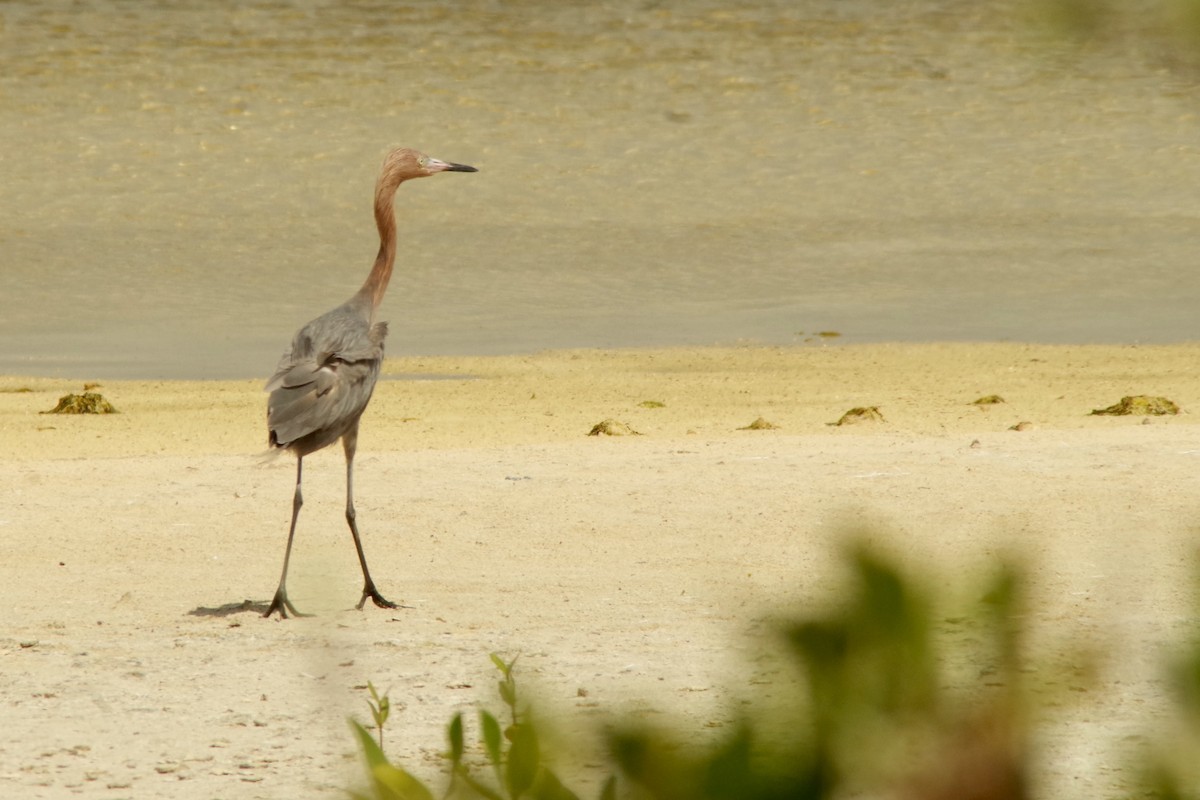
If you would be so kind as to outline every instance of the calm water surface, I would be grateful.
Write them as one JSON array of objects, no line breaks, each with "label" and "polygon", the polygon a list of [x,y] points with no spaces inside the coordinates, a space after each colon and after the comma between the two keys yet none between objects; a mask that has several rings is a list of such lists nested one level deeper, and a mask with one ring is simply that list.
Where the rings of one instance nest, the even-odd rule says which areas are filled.
[{"label": "calm water surface", "polygon": [[405,144],[482,170],[407,184],[397,197],[403,243],[386,307],[390,354],[497,354],[565,347],[799,342],[818,330],[839,330],[843,341],[959,339],[1061,342],[1164,342],[1197,339],[1200,98],[1196,80],[1131,49],[1081,50],[1041,40],[1005,4],[770,0],[755,5],[617,0],[599,6],[542,2],[353,4],[296,0],[247,3],[0,2],[0,373],[81,377],[266,377],[297,326],[349,296],[364,279],[377,247],[370,206],[376,169],[388,145]]}]

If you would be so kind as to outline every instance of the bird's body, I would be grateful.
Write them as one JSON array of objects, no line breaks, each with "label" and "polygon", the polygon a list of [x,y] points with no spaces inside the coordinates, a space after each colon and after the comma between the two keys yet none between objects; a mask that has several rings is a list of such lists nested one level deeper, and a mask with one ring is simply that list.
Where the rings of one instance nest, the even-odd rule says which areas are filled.
[{"label": "bird's body", "polygon": [[436,160],[408,148],[394,149],[385,160],[375,190],[375,216],[380,238],[380,250],[365,284],[350,300],[304,325],[297,333],[264,389],[270,393],[268,403],[269,443],[272,449],[291,451],[297,458],[297,475],[291,523],[280,584],[265,617],[277,610],[285,618],[288,611],[298,614],[286,595],[286,578],[299,510],[302,505],[301,478],[303,457],[341,439],[347,462],[347,498],[346,515],[365,580],[360,609],[368,597],[381,607],[396,607],[377,591],[369,573],[356,524],[353,502],[353,463],[360,419],[372,395],[382,363],[388,324],[375,319],[392,273],[396,251],[396,229],[393,207],[395,191],[403,181],[444,171],[474,172],[476,168]]},{"label": "bird's body", "polygon": [[308,323],[295,335],[290,349],[281,359],[274,375],[265,387],[270,393],[268,405],[269,442],[272,447],[285,448],[300,456],[317,451],[337,441],[361,415],[371,398],[383,358],[387,324],[383,322],[371,324],[368,311],[349,302]]}]

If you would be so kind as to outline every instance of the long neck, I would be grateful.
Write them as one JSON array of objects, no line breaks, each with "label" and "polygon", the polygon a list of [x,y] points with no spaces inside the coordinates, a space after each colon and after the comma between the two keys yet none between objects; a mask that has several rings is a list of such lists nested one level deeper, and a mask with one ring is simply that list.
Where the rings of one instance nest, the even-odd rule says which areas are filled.
[{"label": "long neck", "polygon": [[374,264],[366,280],[357,296],[370,304],[371,317],[373,322],[375,312],[381,304],[393,271],[397,246],[397,231],[394,213],[394,197],[399,184],[385,181],[381,178],[376,188],[374,212],[380,239],[380,247]]}]

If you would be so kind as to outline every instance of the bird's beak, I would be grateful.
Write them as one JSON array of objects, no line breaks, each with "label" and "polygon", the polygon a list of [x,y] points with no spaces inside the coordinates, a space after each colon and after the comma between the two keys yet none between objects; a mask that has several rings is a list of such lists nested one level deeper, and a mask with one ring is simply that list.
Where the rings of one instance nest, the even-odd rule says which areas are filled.
[{"label": "bird's beak", "polygon": [[478,172],[477,168],[472,166],[443,161],[431,157],[425,165],[425,169],[432,173],[444,171],[471,172]]}]

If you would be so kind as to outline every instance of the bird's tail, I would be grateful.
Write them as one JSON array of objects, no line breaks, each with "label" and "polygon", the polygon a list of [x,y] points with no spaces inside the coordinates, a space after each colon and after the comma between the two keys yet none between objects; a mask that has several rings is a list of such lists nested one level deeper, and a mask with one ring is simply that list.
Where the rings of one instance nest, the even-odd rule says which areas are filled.
[{"label": "bird's tail", "polygon": [[276,461],[287,448],[273,445],[268,450],[258,453],[255,457],[258,466],[265,466]]}]

